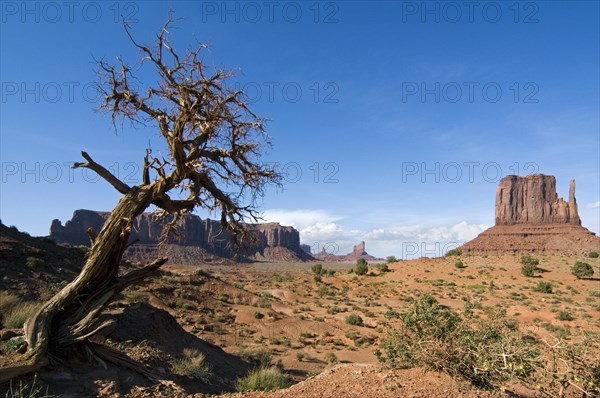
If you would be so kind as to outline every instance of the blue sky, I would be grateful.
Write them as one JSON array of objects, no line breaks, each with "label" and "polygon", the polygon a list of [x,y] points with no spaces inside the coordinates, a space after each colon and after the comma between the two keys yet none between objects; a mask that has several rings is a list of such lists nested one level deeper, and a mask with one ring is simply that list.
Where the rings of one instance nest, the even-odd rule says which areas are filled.
[{"label": "blue sky", "polygon": [[91,173],[69,170],[68,164],[80,160],[79,151],[84,150],[130,183],[136,183],[146,144],[159,145],[151,129],[113,129],[108,116],[93,112],[96,103],[91,85],[96,81],[93,57],[114,60],[117,55],[134,62],[137,56],[116,17],[121,14],[132,21],[133,33],[141,42],[150,42],[172,9],[178,19],[171,30],[172,41],[179,50],[199,42],[211,44],[206,63],[237,69],[236,84],[247,89],[257,113],[272,120],[267,127],[274,144],[264,160],[278,163],[284,174],[284,190],[269,189],[262,206],[266,219],[299,228],[303,242],[317,249],[327,246],[345,254],[359,240],[365,240],[370,254],[407,257],[435,252],[471,238],[494,222],[495,185],[503,175],[539,173],[556,175],[559,196],[567,197],[569,180],[577,179],[577,197],[583,226],[600,233],[599,2],[479,2],[471,7],[468,2],[273,2],[170,1],[164,2],[2,2],[0,152],[2,167],[0,217],[4,223],[38,235],[46,235],[52,218],[68,219],[76,208],[110,210],[120,196]]}]

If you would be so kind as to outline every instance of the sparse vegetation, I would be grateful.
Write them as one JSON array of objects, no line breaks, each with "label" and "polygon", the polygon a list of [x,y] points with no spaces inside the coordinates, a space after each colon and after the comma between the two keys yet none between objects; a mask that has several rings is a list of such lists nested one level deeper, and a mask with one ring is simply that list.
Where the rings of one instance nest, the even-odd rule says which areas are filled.
[{"label": "sparse vegetation", "polygon": [[392,263],[400,261],[396,258],[396,257],[392,255],[393,256],[387,256],[386,258],[386,262],[388,263]]},{"label": "sparse vegetation", "polygon": [[20,379],[18,386],[13,385],[12,379],[9,384],[8,389],[5,394],[3,398],[53,398],[56,396],[48,395],[48,391],[47,387],[45,393],[43,392],[41,387],[37,386],[37,376],[34,376],[33,380],[31,385],[24,384]]},{"label": "sparse vegetation", "polygon": [[521,264],[524,265],[529,265],[538,266],[539,264],[539,260],[529,255],[523,255],[520,260]]},{"label": "sparse vegetation", "polygon": [[358,326],[363,326],[363,320],[359,315],[355,314],[351,314],[347,316],[345,322],[347,323],[346,324]]},{"label": "sparse vegetation", "polygon": [[536,292],[544,293],[549,294],[553,293],[553,284],[550,282],[540,281],[537,286],[532,287],[532,290]]},{"label": "sparse vegetation", "polygon": [[322,264],[319,263],[312,266],[311,267],[311,271],[316,275],[320,275],[323,273],[323,269]]},{"label": "sparse vegetation", "polygon": [[247,375],[237,380],[236,385],[236,389],[241,392],[248,391],[271,391],[281,389],[287,387],[286,378],[279,368],[272,366],[270,367],[254,369]]},{"label": "sparse vegetation", "polygon": [[34,302],[24,302],[16,296],[5,293],[0,293],[0,322],[3,327],[15,329],[22,328],[27,319],[29,319],[39,308],[41,304]]},{"label": "sparse vegetation", "polygon": [[588,257],[591,258],[597,258],[599,257],[599,253],[594,251],[592,251],[588,253]]},{"label": "sparse vegetation", "polygon": [[458,256],[462,255],[462,251],[458,249],[452,249],[447,252],[445,256],[447,257],[452,256]]},{"label": "sparse vegetation", "polygon": [[362,259],[358,259],[354,268],[354,273],[357,275],[365,275],[369,272],[368,263],[365,259],[360,258]]},{"label": "sparse vegetation", "polygon": [[246,361],[252,364],[256,368],[265,368],[271,365],[272,355],[273,357],[273,351],[267,348],[249,348],[245,347],[238,350],[238,355]]},{"label": "sparse vegetation", "polygon": [[26,260],[26,266],[33,269],[37,268],[44,264],[44,260],[41,259],[36,257],[28,257]]},{"label": "sparse vegetation", "polygon": [[457,260],[459,261],[456,261],[454,265],[456,267],[454,268],[461,269],[466,268],[466,267],[462,261],[461,260]]},{"label": "sparse vegetation", "polygon": [[5,347],[9,350],[18,350],[23,346],[25,345],[25,341],[23,337],[21,336],[17,336],[19,337],[14,337],[10,339],[5,343]]},{"label": "sparse vegetation", "polygon": [[331,352],[327,352],[329,353],[326,353],[324,358],[325,362],[326,362],[331,365],[333,364],[337,364],[338,363],[338,359],[335,353]]},{"label": "sparse vegetation", "polygon": [[558,319],[562,321],[571,321],[575,319],[573,315],[568,311],[560,311],[557,316],[557,320]]},{"label": "sparse vegetation", "polygon": [[374,269],[375,268],[380,272],[378,273],[382,273],[389,272],[390,271],[388,265],[385,263],[378,263],[374,265]]},{"label": "sparse vegetation", "polygon": [[183,358],[173,361],[172,366],[172,372],[177,375],[186,377],[192,379],[201,381],[208,384],[210,383],[213,376],[211,368],[208,364],[204,363],[205,359],[205,354],[194,349],[186,348],[183,351]]},{"label": "sparse vegetation", "polygon": [[574,265],[571,268],[571,273],[579,279],[591,278],[594,274],[594,270],[592,266],[590,264],[580,261],[576,261]]},{"label": "sparse vegetation", "polygon": [[376,350],[375,354],[381,362],[393,367],[417,366],[444,372],[454,376],[462,377],[478,385],[487,386],[509,379],[514,376],[526,377],[532,370],[531,361],[537,356],[531,340],[524,339],[513,322],[508,321],[503,312],[494,312],[487,321],[472,318],[467,315],[462,316],[451,310],[442,306],[430,295],[422,295],[415,299],[411,299],[412,305],[401,317],[403,329],[390,329],[388,338],[384,340],[381,346],[384,351]]},{"label": "sparse vegetation", "polygon": [[538,270],[539,260],[533,257],[528,255],[523,255],[520,260],[521,264],[521,274],[524,276],[529,277],[533,277],[535,276],[535,272]]}]

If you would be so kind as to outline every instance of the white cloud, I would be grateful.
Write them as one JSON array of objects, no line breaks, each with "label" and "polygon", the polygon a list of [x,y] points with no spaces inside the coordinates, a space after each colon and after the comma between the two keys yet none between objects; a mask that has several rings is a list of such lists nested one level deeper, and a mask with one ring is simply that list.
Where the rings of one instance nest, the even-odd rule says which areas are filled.
[{"label": "white cloud", "polygon": [[423,256],[442,256],[445,252],[462,244],[474,238],[487,227],[481,224],[471,224],[464,221],[450,226],[426,226],[420,225],[398,226],[375,229],[366,233],[364,239],[373,252],[379,256],[393,255],[403,258],[413,258]]},{"label": "white cloud", "polygon": [[334,247],[337,254],[346,254],[352,250],[352,246],[361,241],[365,241],[367,250],[370,254],[380,257],[394,255],[406,258],[418,257],[422,255],[433,256],[441,256],[448,250],[474,238],[488,227],[481,224],[470,224],[464,221],[451,225],[432,226],[420,225],[402,225],[383,228],[376,228],[366,232],[346,228],[342,221],[345,217],[337,215],[325,210],[315,209],[291,210],[275,209],[264,211],[263,218],[269,222],[278,222],[284,225],[290,225],[299,230],[302,243],[310,245],[313,251],[319,251],[325,246],[330,253]]},{"label": "white cloud", "polygon": [[331,223],[343,219],[343,217],[335,215],[325,210],[315,209],[286,210],[282,209],[271,209],[264,212],[262,216],[266,222],[278,222],[282,225],[287,226],[292,226],[298,230],[302,230],[320,223]]},{"label": "white cloud", "polygon": [[588,208],[592,209],[596,208],[600,208],[600,201],[596,201],[596,202],[589,203],[585,206]]},{"label": "white cloud", "polygon": [[272,209],[264,212],[262,216],[267,222],[278,222],[283,225],[292,226],[299,230],[301,243],[311,246],[313,252],[317,252],[324,248],[330,253],[345,254],[351,251],[353,246],[361,240],[361,235],[360,231],[352,230],[347,230],[337,222],[345,218],[327,211],[318,209],[308,209],[294,210],[290,211],[281,209]]},{"label": "white cloud", "polygon": [[369,240],[386,241],[400,241],[405,240],[424,242],[451,241],[457,241],[464,242],[472,239],[484,230],[487,226],[479,224],[468,224],[465,220],[449,227],[448,226],[428,227],[420,225],[400,226],[385,228],[375,229],[369,232],[365,235],[365,239]]}]

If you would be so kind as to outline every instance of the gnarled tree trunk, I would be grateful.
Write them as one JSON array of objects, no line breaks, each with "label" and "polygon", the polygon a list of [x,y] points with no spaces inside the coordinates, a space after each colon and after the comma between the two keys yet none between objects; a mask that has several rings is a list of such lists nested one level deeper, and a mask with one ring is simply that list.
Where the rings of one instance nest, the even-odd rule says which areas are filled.
[{"label": "gnarled tree trunk", "polygon": [[167,259],[159,259],[144,267],[118,277],[118,272],[128,241],[133,220],[147,208],[158,194],[159,183],[154,183],[132,188],[120,200],[106,221],[97,237],[92,237],[93,241],[89,256],[80,274],[40,308],[36,314],[25,324],[25,336],[28,347],[22,364],[7,369],[3,369],[0,382],[34,371],[46,365],[79,355],[103,359],[98,350],[93,350],[86,339],[111,323],[98,323],[98,317],[107,304],[120,292],[128,286],[141,280],[156,271]]}]

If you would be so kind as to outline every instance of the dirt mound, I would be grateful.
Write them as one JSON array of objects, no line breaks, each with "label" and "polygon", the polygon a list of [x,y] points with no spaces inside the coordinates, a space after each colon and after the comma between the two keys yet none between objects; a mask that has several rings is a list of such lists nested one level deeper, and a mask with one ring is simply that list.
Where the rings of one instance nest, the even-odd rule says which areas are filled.
[{"label": "dirt mound", "polygon": [[480,398],[497,396],[491,393],[475,389],[467,384],[457,381],[446,375],[433,372],[424,372],[416,369],[380,371],[376,365],[350,364],[344,364],[333,367],[314,377],[283,390],[271,392],[254,392],[240,393],[226,396],[233,398],[287,398],[291,397],[306,398],[321,398],[325,397],[356,398],[376,397],[383,398],[443,398],[476,397]]},{"label": "dirt mound", "polygon": [[[224,352],[221,348],[200,339],[194,335],[184,330],[174,317],[164,310],[156,308],[146,303],[139,303],[115,310],[108,315],[116,318],[115,328],[104,336],[112,342],[134,346],[146,341],[154,348],[172,358],[182,358],[185,349],[193,349],[204,353],[206,357],[205,363],[209,364],[215,376],[211,383],[205,386],[201,391],[214,393],[233,389],[233,381],[238,377],[248,372],[249,365],[238,357]],[[198,382],[193,382],[182,378],[177,380],[178,384],[198,392]]]},{"label": "dirt mound", "polygon": [[459,248],[462,252],[470,254],[491,253],[546,253],[570,255],[584,255],[591,251],[600,251],[600,238],[585,228],[577,225],[559,224],[548,224],[544,225],[497,225],[483,232],[474,239],[468,242]]},{"label": "dirt mound", "polygon": [[[127,355],[137,363],[144,366],[156,378],[152,380],[125,366],[117,366],[111,363],[97,364],[86,362],[75,362],[59,367],[39,372],[35,379],[35,385],[52,396],[71,397],[116,397],[120,396],[137,397],[181,397],[200,392],[212,394],[233,391],[236,378],[247,373],[251,366],[238,357],[225,352],[220,348],[204,341],[185,331],[169,313],[145,303],[126,304],[116,303],[102,317],[116,321],[111,329],[93,339],[101,347],[109,347]],[[204,364],[208,365],[212,376],[209,382],[199,380],[173,374],[171,364],[174,360],[185,358],[184,350],[194,350],[205,355]],[[20,382],[30,386],[34,381],[34,377],[27,377]],[[0,386],[0,396],[4,396],[9,386]],[[18,386],[17,380],[13,386]]]},{"label": "dirt mound", "polygon": [[26,233],[19,232],[16,227],[8,227],[0,223],[0,276],[0,290],[16,294],[25,299],[46,297],[76,276],[84,263],[86,250],[82,248],[66,247],[57,244],[52,239],[31,237]]}]

